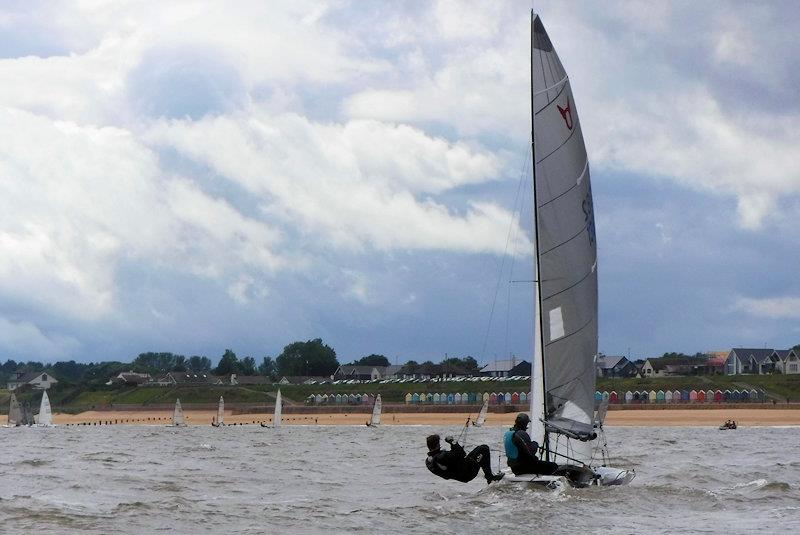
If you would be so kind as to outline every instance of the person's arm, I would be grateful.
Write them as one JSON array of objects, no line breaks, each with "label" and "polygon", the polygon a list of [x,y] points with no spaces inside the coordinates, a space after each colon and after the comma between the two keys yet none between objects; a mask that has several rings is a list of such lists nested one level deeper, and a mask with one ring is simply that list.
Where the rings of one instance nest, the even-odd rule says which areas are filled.
[{"label": "person's arm", "polygon": [[451,443],[451,449],[450,451],[456,454],[460,457],[465,457],[466,455],[465,451],[461,445],[456,442],[452,442],[454,443]]},{"label": "person's arm", "polygon": [[535,459],[537,457],[538,443],[532,442],[526,431],[518,430],[513,434],[512,440],[517,447],[519,449]]}]

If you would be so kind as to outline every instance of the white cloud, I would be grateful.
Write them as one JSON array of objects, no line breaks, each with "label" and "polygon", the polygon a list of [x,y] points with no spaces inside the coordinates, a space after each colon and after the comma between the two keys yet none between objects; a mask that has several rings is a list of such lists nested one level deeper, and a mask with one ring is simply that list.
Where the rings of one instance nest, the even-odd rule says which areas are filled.
[{"label": "white cloud", "polygon": [[429,196],[461,186],[495,180],[501,175],[501,164],[496,155],[464,143],[450,143],[407,126],[386,124],[375,121],[352,121],[343,125],[315,123],[294,114],[271,115],[255,111],[237,116],[208,118],[200,121],[176,121],[155,123],[147,138],[156,146],[170,146],[243,187],[260,200],[265,217],[284,221],[310,238],[317,236],[326,243],[341,247],[357,249],[369,246],[382,250],[403,249],[430,249],[472,252],[501,252],[511,215],[501,207],[488,203],[473,203],[465,214],[459,214]]},{"label": "white cloud", "polygon": [[7,354],[16,359],[27,358],[42,358],[46,360],[54,360],[71,355],[80,348],[80,343],[74,337],[59,335],[49,335],[43,332],[33,323],[26,321],[14,321],[4,318],[0,318],[0,348]]},{"label": "white cloud", "polygon": [[739,298],[734,305],[734,309],[756,316],[764,317],[770,319],[800,319],[800,297],[784,296],[786,297],[764,298]]},{"label": "white cloud", "polygon": [[51,120],[22,111],[0,108],[0,136],[6,141],[0,149],[0,294],[8,302],[25,303],[84,320],[98,319],[114,311],[118,285],[115,274],[121,261],[130,261],[213,277],[221,277],[244,268],[270,273],[285,266],[282,258],[272,250],[282,237],[263,223],[243,216],[224,201],[207,196],[191,181],[163,174],[152,151],[138,142],[129,132],[115,128],[82,127],[68,122]]}]

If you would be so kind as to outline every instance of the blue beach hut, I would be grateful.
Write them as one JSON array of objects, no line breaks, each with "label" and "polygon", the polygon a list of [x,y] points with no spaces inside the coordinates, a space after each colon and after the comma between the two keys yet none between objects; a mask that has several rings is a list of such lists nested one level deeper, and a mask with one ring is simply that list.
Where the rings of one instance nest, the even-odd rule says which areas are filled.
[{"label": "blue beach hut", "polygon": [[[663,390],[659,390],[656,394],[656,401],[659,403],[664,403],[668,401],[671,402],[672,400],[672,393],[668,391],[667,391],[666,395]],[[669,398],[667,398],[667,394],[669,394]]]}]

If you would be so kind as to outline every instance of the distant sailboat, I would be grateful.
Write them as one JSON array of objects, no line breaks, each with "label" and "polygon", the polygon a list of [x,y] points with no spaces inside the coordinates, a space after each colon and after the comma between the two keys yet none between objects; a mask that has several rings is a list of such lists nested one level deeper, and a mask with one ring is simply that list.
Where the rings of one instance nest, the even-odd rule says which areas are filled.
[{"label": "distant sailboat", "polygon": [[369,422],[367,422],[367,426],[372,427],[376,427],[380,425],[382,406],[381,396],[382,395],[378,394],[375,400],[373,407],[371,418]]},{"label": "distant sailboat", "polygon": [[488,410],[488,405],[489,403],[487,399],[484,403],[481,409],[477,418],[473,423],[473,425],[478,427],[483,426],[486,419],[486,415]]},{"label": "distant sailboat", "polygon": [[216,427],[224,426],[224,401],[222,395],[219,400],[216,421],[212,422],[212,425]]},{"label": "distant sailboat", "polygon": [[46,391],[44,391],[40,405],[39,415],[37,421],[37,426],[44,427],[49,427],[53,426],[52,421],[52,414],[51,407],[48,396]]},{"label": "distant sailboat", "polygon": [[282,401],[280,389],[277,392],[275,400],[275,406],[273,420],[273,425],[267,425],[262,422],[261,425],[263,427],[272,427],[276,428],[280,427],[282,420]]},{"label": "distant sailboat", "polygon": [[172,420],[172,427],[180,427],[187,426],[182,407],[179,399],[176,399]]},{"label": "distant sailboat", "polygon": [[17,400],[15,394],[12,393],[10,397],[10,403],[9,408],[8,419],[6,427],[18,427],[16,426],[26,425],[19,402]]}]

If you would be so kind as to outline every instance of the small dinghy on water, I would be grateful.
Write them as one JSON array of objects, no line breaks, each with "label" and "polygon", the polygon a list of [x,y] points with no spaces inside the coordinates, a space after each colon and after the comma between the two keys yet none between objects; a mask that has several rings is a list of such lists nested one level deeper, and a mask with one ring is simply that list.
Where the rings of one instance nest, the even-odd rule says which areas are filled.
[{"label": "small dinghy on water", "polygon": [[217,427],[224,426],[224,401],[222,396],[221,396],[218,403],[218,408],[216,417],[215,421],[212,421],[212,426]]},{"label": "small dinghy on water", "polygon": [[486,415],[488,411],[488,400],[484,402],[484,403],[480,411],[478,416],[474,422],[472,422],[472,426],[480,427],[484,424],[486,419]]},{"label": "small dinghy on water", "polygon": [[595,363],[598,352],[598,305],[597,250],[588,159],[568,76],[538,15],[531,12],[531,77],[533,182],[534,258],[535,273],[534,350],[531,381],[530,438],[541,446],[541,459],[559,464],[557,475],[507,475],[503,481],[529,483],[549,488],[565,486],[620,485],[629,483],[635,475],[634,471],[606,467],[608,452],[603,436],[602,423],[605,411],[595,414],[594,397],[596,380]]},{"label": "small dinghy on water", "polygon": [[176,399],[176,402],[174,408],[171,427],[183,427],[187,426],[186,419],[185,419],[181,404],[179,399]]},{"label": "small dinghy on water", "polygon": [[44,391],[40,405],[40,410],[36,422],[36,426],[41,427],[53,427],[51,406],[49,400],[49,398],[46,391]]},{"label": "small dinghy on water", "polygon": [[277,392],[275,400],[275,406],[273,420],[273,424],[271,425],[261,423],[261,427],[274,428],[280,427],[282,420],[282,401],[280,389]]},{"label": "small dinghy on water", "polygon": [[371,418],[366,425],[369,427],[376,427],[380,425],[381,417],[382,405],[381,396],[379,393],[376,397],[373,407]]}]

